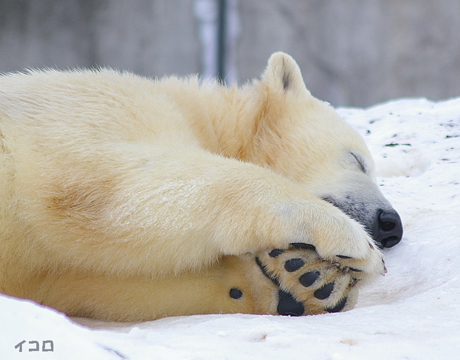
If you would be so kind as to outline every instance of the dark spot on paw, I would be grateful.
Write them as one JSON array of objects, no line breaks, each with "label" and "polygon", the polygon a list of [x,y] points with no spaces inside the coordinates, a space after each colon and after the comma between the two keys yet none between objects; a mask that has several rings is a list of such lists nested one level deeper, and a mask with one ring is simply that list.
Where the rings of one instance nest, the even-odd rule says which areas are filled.
[{"label": "dark spot on paw", "polygon": [[350,272],[351,271],[357,272],[361,272],[363,271],[355,268],[349,267]]},{"label": "dark spot on paw", "polygon": [[232,288],[230,291],[230,297],[234,299],[238,299],[242,297],[243,296],[243,292],[240,290],[236,288]]},{"label": "dark spot on paw", "polygon": [[300,316],[304,314],[305,309],[302,303],[298,302],[290,293],[280,290],[279,293],[279,302],[277,308],[278,314],[283,315]]},{"label": "dark spot on paw", "polygon": [[310,250],[316,251],[316,247],[310,244],[302,243],[291,243],[290,245],[295,248],[297,249],[301,249]]},{"label": "dark spot on paw", "polygon": [[269,254],[270,257],[274,258],[278,256],[284,252],[284,250],[278,249],[273,249]]},{"label": "dark spot on paw", "polygon": [[326,312],[327,311],[331,313],[340,312],[345,307],[347,300],[346,296],[333,307],[331,308],[326,308]]},{"label": "dark spot on paw", "polygon": [[334,283],[328,283],[321,288],[315,291],[314,294],[315,297],[320,300],[323,300],[329,297],[332,292],[334,287]]},{"label": "dark spot on paw", "polygon": [[305,264],[304,260],[303,260],[299,258],[295,258],[286,261],[284,266],[287,272],[293,272],[301,268]]},{"label": "dark spot on paw", "polygon": [[308,272],[300,276],[299,280],[301,284],[305,287],[309,287],[310,286],[319,278],[320,274],[319,272]]},{"label": "dark spot on paw", "polygon": [[338,263],[333,263],[326,268],[328,269],[338,269],[340,268],[340,264]]},{"label": "dark spot on paw", "polygon": [[343,255],[335,255],[338,257],[342,259],[351,259],[351,257]]}]

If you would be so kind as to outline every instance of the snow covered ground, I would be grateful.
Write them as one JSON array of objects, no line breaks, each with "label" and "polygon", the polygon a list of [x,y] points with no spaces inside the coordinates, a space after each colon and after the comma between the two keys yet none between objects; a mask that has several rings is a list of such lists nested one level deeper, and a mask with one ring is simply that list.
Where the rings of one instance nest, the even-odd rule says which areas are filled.
[{"label": "snow covered ground", "polygon": [[77,324],[55,311],[41,307],[30,302],[0,296],[0,359],[56,359],[63,360],[80,359],[255,359],[360,359],[367,360],[418,359],[460,360],[460,99],[435,103],[422,99],[394,101],[367,109],[339,109],[339,113],[363,134],[377,163],[379,186],[402,216],[405,232],[403,241],[396,247],[385,251],[388,274],[361,292],[358,308],[348,312],[302,317],[235,315],[211,315],[168,318],[146,323],[130,324],[117,324],[78,319],[85,327]]}]

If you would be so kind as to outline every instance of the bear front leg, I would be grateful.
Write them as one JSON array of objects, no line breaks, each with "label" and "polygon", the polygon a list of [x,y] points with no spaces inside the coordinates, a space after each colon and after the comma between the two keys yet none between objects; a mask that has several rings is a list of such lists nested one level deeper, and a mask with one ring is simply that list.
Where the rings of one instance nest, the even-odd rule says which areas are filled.
[{"label": "bear front leg", "polygon": [[286,249],[293,246],[313,246],[321,259],[338,264],[343,268],[351,268],[362,273],[363,277],[386,273],[382,255],[362,226],[335,207],[317,198],[308,192],[301,186],[269,170],[252,165],[231,160],[226,162],[222,172],[226,176],[213,183],[213,189],[218,191],[213,196],[218,202],[218,210],[215,211],[217,228],[213,239],[218,245],[222,255],[240,255],[246,253],[256,253],[261,250],[272,249]]},{"label": "bear front leg", "polygon": [[195,148],[175,149],[163,148],[159,151],[149,148],[139,153],[131,148],[100,164],[97,172],[79,168],[79,161],[70,170],[61,169],[58,176],[47,172],[51,180],[32,194],[41,198],[30,202],[30,209],[34,213],[33,235],[42,241],[50,255],[49,260],[67,266],[103,273],[130,275],[140,274],[157,277],[179,274],[185,271],[204,268],[216,262],[223,255],[240,255],[274,249],[287,249],[293,244],[312,244],[321,258],[372,275],[385,272],[381,254],[362,227],[333,206],[313,196],[301,186],[272,171],[255,165],[217,156]]},{"label": "bear front leg", "polygon": [[[185,251],[175,263],[180,266],[186,265],[191,253],[198,262],[198,267],[224,255],[238,255],[276,248],[287,249],[293,244],[306,244],[314,246],[319,256],[323,259],[333,263],[338,263],[343,268],[352,268],[362,272],[364,276],[385,273],[382,255],[362,226],[335,207],[315,197],[301,186],[270,170],[254,165],[205,153],[195,153],[181,164],[180,175],[173,173],[177,180],[168,182],[167,187],[171,187],[164,197],[165,213],[172,215],[181,231],[174,230],[169,237],[169,244],[163,243],[162,247],[169,249],[174,241],[177,257],[181,249]],[[165,219],[160,225],[169,223],[171,219]],[[177,206],[177,212],[171,211],[171,206]],[[161,232],[165,231],[168,227],[162,227]],[[173,174],[169,172],[168,179]],[[155,239],[157,249],[159,244]],[[192,263],[192,268],[197,266]]]}]

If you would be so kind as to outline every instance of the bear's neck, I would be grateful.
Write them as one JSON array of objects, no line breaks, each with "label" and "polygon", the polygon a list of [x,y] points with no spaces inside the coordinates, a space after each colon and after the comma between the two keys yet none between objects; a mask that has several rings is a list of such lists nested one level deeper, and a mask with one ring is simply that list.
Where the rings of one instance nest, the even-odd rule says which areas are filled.
[{"label": "bear's neck", "polygon": [[[201,145],[208,150],[212,152],[226,157],[238,159],[244,161],[249,161],[253,157],[254,145],[254,140],[256,136],[260,119],[266,115],[264,110],[265,104],[263,92],[260,91],[260,86],[248,85],[239,88],[235,86],[231,88],[215,84],[202,87],[200,91],[201,95],[200,102],[201,111],[208,116],[195,117],[199,123],[195,124],[195,128],[198,133],[199,138],[202,138]],[[214,141],[209,141],[210,137]]]},{"label": "bear's neck", "polygon": [[216,154],[245,161],[252,161],[255,146],[255,140],[261,121],[268,116],[267,93],[262,83],[257,82],[240,87],[229,87],[214,83],[207,83],[200,85],[198,79],[193,78],[185,82],[174,81],[173,86],[166,86],[163,90],[167,91],[191,126],[193,132],[203,148]]}]

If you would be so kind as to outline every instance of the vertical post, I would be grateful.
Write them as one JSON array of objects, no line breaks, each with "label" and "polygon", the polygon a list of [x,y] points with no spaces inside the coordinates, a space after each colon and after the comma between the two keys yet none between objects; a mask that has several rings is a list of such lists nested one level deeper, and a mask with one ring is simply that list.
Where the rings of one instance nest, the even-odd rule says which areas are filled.
[{"label": "vertical post", "polygon": [[227,34],[227,0],[219,0],[218,9],[218,34],[217,39],[218,43],[217,46],[218,50],[217,63],[217,78],[221,83],[225,83],[226,71],[226,50],[227,40],[226,42]]},{"label": "vertical post", "polygon": [[236,65],[236,44],[240,31],[239,19],[237,5],[239,0],[196,0],[194,11],[199,23],[199,35],[202,45],[202,75],[203,79],[216,79],[223,84],[236,84],[238,77]]}]

